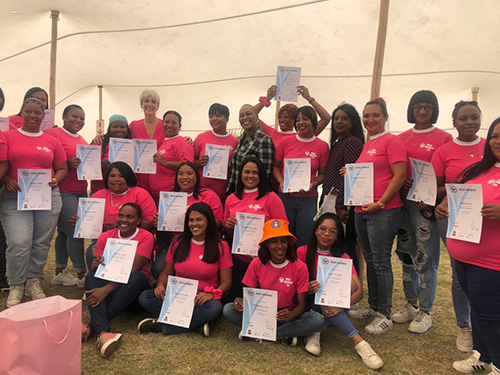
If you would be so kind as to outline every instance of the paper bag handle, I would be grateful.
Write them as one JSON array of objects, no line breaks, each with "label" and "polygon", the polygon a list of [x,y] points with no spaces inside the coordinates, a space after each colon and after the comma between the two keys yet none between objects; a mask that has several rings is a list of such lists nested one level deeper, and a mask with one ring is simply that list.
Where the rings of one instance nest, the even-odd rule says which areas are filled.
[{"label": "paper bag handle", "polygon": [[74,311],[70,310],[70,320],[69,322],[67,331],[63,339],[59,341],[56,341],[53,337],[49,330],[46,320],[44,318],[43,322],[45,326],[45,328],[48,334],[52,340],[54,344],[60,344],[64,342],[67,338],[69,334],[73,317],[73,312]]}]

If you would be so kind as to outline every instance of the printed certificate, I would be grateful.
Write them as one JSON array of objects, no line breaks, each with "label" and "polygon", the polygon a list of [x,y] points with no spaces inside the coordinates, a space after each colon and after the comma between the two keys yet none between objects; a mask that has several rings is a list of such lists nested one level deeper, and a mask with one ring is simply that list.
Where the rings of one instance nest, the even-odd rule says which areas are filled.
[{"label": "printed certificate", "polygon": [[302,190],[308,191],[310,186],[311,180],[311,159],[307,158],[297,158],[295,159],[284,159],[283,164],[284,164],[283,168],[284,172],[283,191],[285,193],[298,192]]},{"label": "printed certificate", "polygon": [[182,232],[184,229],[184,222],[187,205],[187,193],[183,192],[160,192],[159,199],[159,205],[158,222],[157,231],[165,231]]},{"label": "printed certificate", "polygon": [[277,304],[278,292],[269,290],[261,289],[249,288],[243,287],[243,300],[244,306],[242,324],[242,335],[248,337],[272,341],[276,341],[277,325]]},{"label": "printed certificate", "polygon": [[134,162],[133,169],[135,173],[150,174],[156,174],[156,164],[153,159],[153,155],[157,152],[157,143],[155,139],[133,139],[134,153]]},{"label": "printed certificate", "polygon": [[203,168],[203,177],[226,180],[227,176],[229,161],[229,156],[230,146],[225,146],[209,144],[206,144],[205,154],[209,157],[207,164]]},{"label": "printed certificate", "polygon": [[[51,210],[52,196],[52,189],[49,183],[51,180],[51,175],[52,171],[49,169],[18,169],[18,183],[21,189],[17,194],[18,208],[19,211],[28,210]],[[24,228],[19,228],[20,230],[24,230]]]},{"label": "printed certificate", "polygon": [[40,125],[40,130],[43,131],[53,128],[55,124],[55,110],[53,109],[46,109],[44,110],[45,114],[44,118],[42,121]]},{"label": "printed certificate", "polygon": [[409,158],[411,164],[413,183],[408,192],[407,199],[412,201],[419,202],[421,201],[428,205],[435,206],[437,195],[437,184],[435,172],[432,163],[419,160],[413,158]]},{"label": "printed certificate", "polygon": [[479,243],[481,235],[483,218],[481,214],[481,209],[483,205],[482,186],[479,184],[445,184],[447,194],[449,215],[447,233],[447,238],[451,238],[468,242]]},{"label": "printed certificate", "polygon": [[346,172],[344,178],[345,187],[344,192],[344,205],[349,206],[359,206],[374,202],[374,187],[373,182],[374,176],[373,167],[373,163],[357,163],[355,164],[345,164]]},{"label": "printed certificate", "polygon": [[197,294],[198,281],[174,276],[169,276],[164,300],[162,306],[158,322],[186,328],[189,328],[195,306],[194,301]]},{"label": "printed certificate", "polygon": [[121,161],[127,163],[133,170],[134,164],[134,149],[133,140],[129,139],[115,138],[111,137],[109,140],[109,159],[110,163]]},{"label": "printed certificate", "polygon": [[114,282],[127,284],[129,279],[138,244],[138,241],[132,240],[127,240],[112,238],[108,238],[103,254],[104,260],[104,265],[99,265],[98,269],[96,270],[95,277]]},{"label": "printed certificate", "polygon": [[77,174],[78,180],[102,180],[101,153],[101,145],[76,145],[76,157],[82,161],[77,168]]},{"label": "printed certificate", "polygon": [[317,280],[320,285],[320,289],[315,293],[315,304],[320,305],[337,307],[342,308],[350,308],[352,269],[352,260],[340,258],[324,256],[318,256]]},{"label": "printed certificate", "polygon": [[105,199],[95,198],[79,198],[78,205],[78,210],[77,214],[79,218],[76,223],[74,233],[74,238],[82,238],[97,239],[102,233],[102,229],[104,217],[105,203]]},{"label": "printed certificate", "polygon": [[10,121],[8,117],[0,117],[0,131],[3,132],[9,131],[10,129],[9,127]]},{"label": "printed certificate", "polygon": [[277,71],[276,85],[277,87],[276,94],[274,99],[277,100],[289,102],[298,102],[298,95],[297,88],[300,84],[301,72],[301,67],[292,67],[278,66]]},{"label": "printed certificate", "polygon": [[263,228],[265,219],[265,215],[236,212],[236,216],[237,222],[234,229],[234,232],[232,248],[232,253],[235,254],[257,256],[259,246],[259,242],[263,235]]}]

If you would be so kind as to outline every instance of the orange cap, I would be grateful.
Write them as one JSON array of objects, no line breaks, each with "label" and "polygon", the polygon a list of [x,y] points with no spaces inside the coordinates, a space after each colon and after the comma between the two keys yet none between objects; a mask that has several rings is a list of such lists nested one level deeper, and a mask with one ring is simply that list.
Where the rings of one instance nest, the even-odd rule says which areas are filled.
[{"label": "orange cap", "polygon": [[291,245],[295,244],[296,240],[297,240],[295,236],[291,234],[289,230],[288,223],[284,220],[272,219],[264,223],[263,232],[263,236],[259,243],[260,244],[271,238],[281,237],[288,236],[289,238],[289,244]]}]

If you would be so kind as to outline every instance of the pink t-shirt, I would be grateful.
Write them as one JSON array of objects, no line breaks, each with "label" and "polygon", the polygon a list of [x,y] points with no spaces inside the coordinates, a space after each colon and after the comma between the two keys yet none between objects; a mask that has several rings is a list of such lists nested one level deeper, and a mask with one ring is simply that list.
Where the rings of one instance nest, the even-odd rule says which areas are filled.
[{"label": "pink t-shirt", "polygon": [[[316,279],[317,271],[318,258],[320,255],[323,256],[333,257],[333,255],[329,252],[331,251],[325,251],[318,249],[317,249],[315,258],[314,275],[314,279]],[[298,259],[306,263],[307,245],[303,245],[297,249],[297,253]],[[343,253],[340,258],[347,259],[351,259],[347,253]],[[355,275],[357,274],[353,263],[352,268],[352,274]]]},{"label": "pink t-shirt", "polygon": [[[496,220],[487,219],[483,217],[480,243],[478,244],[447,238],[446,244],[451,256],[455,259],[462,262],[493,270],[500,271],[500,242],[498,238],[498,234],[500,230],[500,221]],[[483,192],[483,204],[500,204],[500,163],[498,162],[486,172],[473,179],[469,180],[466,184],[481,184]]]},{"label": "pink t-shirt", "polygon": [[105,199],[105,203],[104,222],[115,222],[118,216],[119,210],[124,203],[130,202],[139,204],[142,209],[142,218],[148,221],[152,222],[153,216],[157,211],[155,202],[147,191],[139,187],[131,187],[123,194],[118,195],[114,194],[109,190],[103,189],[92,194],[92,198],[100,198]]},{"label": "pink t-shirt", "polygon": [[222,241],[219,242],[219,258],[217,262],[213,263],[206,263],[202,260],[205,248],[205,243],[192,240],[188,257],[185,261],[178,263],[174,263],[174,255],[178,242],[174,242],[169,248],[166,258],[166,262],[174,264],[176,276],[182,277],[199,281],[198,286],[198,293],[203,292],[206,286],[217,288],[220,284],[220,269],[226,269],[232,267],[231,253],[226,242]]},{"label": "pink t-shirt", "polygon": [[35,133],[29,133],[20,129],[8,131],[4,133],[7,146],[7,159],[9,162],[9,169],[8,176],[17,181],[17,169],[51,169],[53,174],[53,162],[65,162],[67,159],[62,145],[59,140],[43,132]]},{"label": "pink t-shirt", "polygon": [[[407,162],[407,156],[405,147],[402,139],[397,136],[387,132],[383,132],[374,136],[364,144],[361,154],[356,163],[373,163],[374,173],[374,202],[378,201],[384,193],[393,176],[391,165],[398,162]],[[402,203],[399,193],[396,193],[386,204],[385,210],[401,207]],[[363,213],[362,207],[357,206],[354,211],[358,213]]]},{"label": "pink t-shirt", "polygon": [[[136,120],[131,122],[129,126],[133,140],[134,139],[155,139],[157,143],[157,148],[162,144],[165,138],[161,119],[159,119],[154,132],[152,138],[150,138],[144,124],[144,119],[140,120]],[[150,175],[148,174],[137,173],[136,175],[138,182],[138,186],[143,188],[149,192],[150,188],[149,181]]]},{"label": "pink t-shirt", "polygon": [[[184,138],[179,135],[171,138],[165,138],[165,140],[159,148],[158,151],[166,161],[189,161],[194,162],[194,152],[193,147],[186,142]],[[160,191],[173,191],[176,170],[162,166],[157,162],[157,173],[154,175],[150,175],[150,188],[153,196],[158,197]]]},{"label": "pink t-shirt", "polygon": [[295,131],[282,132],[277,130],[273,127],[268,125],[261,121],[262,127],[262,131],[272,139],[276,148],[277,148],[282,139],[286,138],[292,135],[296,135]]},{"label": "pink t-shirt", "polygon": [[[72,158],[76,157],[76,149],[77,145],[86,145],[88,144],[82,136],[78,134],[73,134],[62,128],[52,128],[44,132],[45,133],[58,139],[62,144],[68,160]],[[78,180],[76,169],[68,169],[68,173],[64,180],[59,183],[60,192],[75,194],[85,194],[87,190],[87,180]]]},{"label": "pink t-shirt", "polygon": [[466,168],[482,159],[486,140],[479,137],[475,141],[469,142],[463,142],[456,139],[444,145],[437,149],[432,158],[432,163],[437,177],[445,177],[445,183],[451,183],[455,178],[456,180]]},{"label": "pink t-shirt", "polygon": [[[213,132],[213,129],[202,133],[197,136],[194,142],[194,151],[195,159],[198,159],[205,154],[206,144],[211,144],[223,146],[229,146],[229,153],[228,164],[230,161],[233,153],[239,142],[237,138],[230,134],[223,135],[219,135]],[[203,177],[203,168],[200,168],[199,171],[201,178],[200,182],[202,187],[206,187],[212,189],[221,199],[225,197],[226,190],[228,181],[226,180],[216,179]],[[229,177],[229,170],[228,175]]]},{"label": "pink t-shirt", "polygon": [[247,286],[253,288],[258,287],[262,289],[273,290],[278,292],[278,310],[285,309],[291,311],[298,306],[298,293],[308,293],[308,272],[306,264],[300,260],[292,262],[288,260],[281,264],[276,265],[269,261],[264,266],[259,258],[255,258],[250,264],[242,281]]},{"label": "pink t-shirt", "polygon": [[[309,139],[304,139],[297,136],[282,139],[276,149],[275,158],[276,159],[284,163],[284,159],[308,158],[311,159],[311,175],[310,182],[312,183],[318,174],[318,169],[321,167],[326,167],[329,156],[329,147],[326,142],[316,137],[315,136]],[[291,196],[300,197],[315,197],[318,195],[317,188],[313,188],[309,193],[290,193]],[[284,174],[283,169],[283,164],[282,167],[282,174]]]},{"label": "pink t-shirt", "polygon": [[7,160],[8,150],[8,149],[4,134],[1,131],[0,133],[0,161],[4,161]]},{"label": "pink t-shirt", "polygon": [[189,194],[187,198],[187,209],[193,204],[199,202],[204,202],[208,204],[212,208],[215,218],[222,222],[224,218],[224,213],[221,201],[219,197],[215,192],[210,189],[205,188],[201,188],[197,200],[193,194]]},{"label": "pink t-shirt", "polygon": [[99,237],[94,252],[94,256],[103,255],[106,244],[108,238],[122,239],[138,241],[138,245],[136,250],[136,254],[146,258],[148,260],[141,270],[141,271],[146,277],[148,281],[150,280],[149,269],[149,260],[150,260],[154,245],[154,239],[153,235],[149,232],[141,228],[137,228],[136,233],[130,237],[125,238],[121,236],[118,228],[116,228],[103,233]]},{"label": "pink t-shirt", "polygon": [[9,128],[13,130],[16,129],[21,128],[23,125],[23,120],[21,116],[17,115],[13,115],[9,116]]}]

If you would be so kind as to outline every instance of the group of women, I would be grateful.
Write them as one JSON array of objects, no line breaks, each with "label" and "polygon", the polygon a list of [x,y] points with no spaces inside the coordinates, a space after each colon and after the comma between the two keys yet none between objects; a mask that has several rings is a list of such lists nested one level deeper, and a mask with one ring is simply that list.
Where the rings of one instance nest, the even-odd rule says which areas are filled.
[{"label": "group of women", "polygon": [[[415,126],[397,136],[385,130],[389,115],[385,101],[378,97],[366,103],[361,117],[367,136],[365,141],[360,117],[353,105],[342,103],[330,116],[303,85],[297,91],[311,105],[299,108],[289,103],[279,111],[280,132],[263,123],[257,115],[273,98],[277,87],[272,85],[256,105],[242,105],[238,118],[243,131],[240,140],[227,132],[229,108],[216,102],[209,108],[210,129],[192,141],[181,136],[182,116],[171,109],[160,120],[157,116],[160,100],[156,91],[146,90],[139,96],[144,119],[129,123],[123,115],[112,115],[105,135],[92,141],[102,146],[103,181],[91,181],[91,196],[106,200],[102,234],[85,252],[83,239],[74,238],[78,199],[87,196],[87,182],[78,180],[76,170],[81,162],[76,156],[76,145],[88,144],[78,133],[86,123],[84,109],[72,104],[63,111],[63,125],[43,132],[39,128],[49,101],[45,91],[35,87],[28,91],[19,114],[10,117],[10,131],[0,134],[0,177],[3,181],[0,217],[7,243],[6,257],[10,290],[7,307],[21,303],[24,294],[33,299],[46,297],[41,284],[50,243],[57,225],[54,284],[84,287],[92,321],[82,326],[82,341],[96,335],[100,352],[106,358],[116,350],[122,334],[112,333],[108,322],[136,300],[152,316],[138,323],[138,331],[172,334],[198,330],[208,337],[210,324],[220,316],[241,327],[243,286],[278,290],[277,336],[285,345],[296,346],[298,336],[304,336],[308,353],[320,355],[320,331],[332,324],[343,330],[368,368],[379,369],[384,363],[351,323],[349,317],[370,319],[364,330],[370,334],[386,334],[394,323],[409,323],[409,332],[424,333],[431,329],[441,237],[449,250],[453,272],[452,294],[458,329],[457,350],[474,353],[469,359],[452,364],[459,371],[470,373],[480,368],[499,374],[500,249],[492,234],[500,227],[500,118],[492,123],[485,141],[477,135],[481,124],[481,112],[476,102],[458,102],[451,116],[459,137],[455,138],[434,126],[440,113],[436,96],[430,90],[415,92],[408,106],[408,122]],[[318,255],[352,258],[351,306],[362,300],[363,290],[358,275],[362,262],[355,250],[359,242],[366,265],[368,307],[349,310],[314,305],[312,297],[320,286],[315,277]],[[479,245],[446,238],[447,202],[445,183],[481,183],[483,190],[483,229]],[[188,329],[157,322],[168,278],[172,275],[199,280],[192,322]],[[135,174],[127,163],[108,161],[110,138],[156,139],[158,149],[153,158],[158,170],[155,175]],[[108,238],[120,238],[139,242],[128,285],[108,282],[94,276],[98,266],[104,263],[103,252]],[[18,169],[50,169],[51,210],[29,211],[17,210]],[[374,175],[374,201],[363,206],[347,207],[343,201],[345,165],[349,163],[373,163]],[[262,214],[266,220],[257,257],[231,254],[230,248],[238,212]],[[156,232],[158,198],[161,191],[186,192],[188,200],[183,233]],[[405,199],[413,182],[409,157],[432,163],[437,176],[438,200],[434,206]],[[310,158],[311,173],[309,187],[293,193],[283,191],[285,161]],[[202,177],[202,169],[209,161],[206,144],[229,146],[228,180]],[[402,310],[392,314],[393,271],[391,265],[392,244],[397,237],[396,253],[402,262],[404,301]],[[334,204],[336,213],[323,213],[316,221],[318,199],[327,201],[332,193],[340,197]],[[316,138],[333,117],[330,144]],[[72,261],[76,277],[67,272],[68,257]],[[323,184],[323,195],[318,197],[317,187]]]}]

